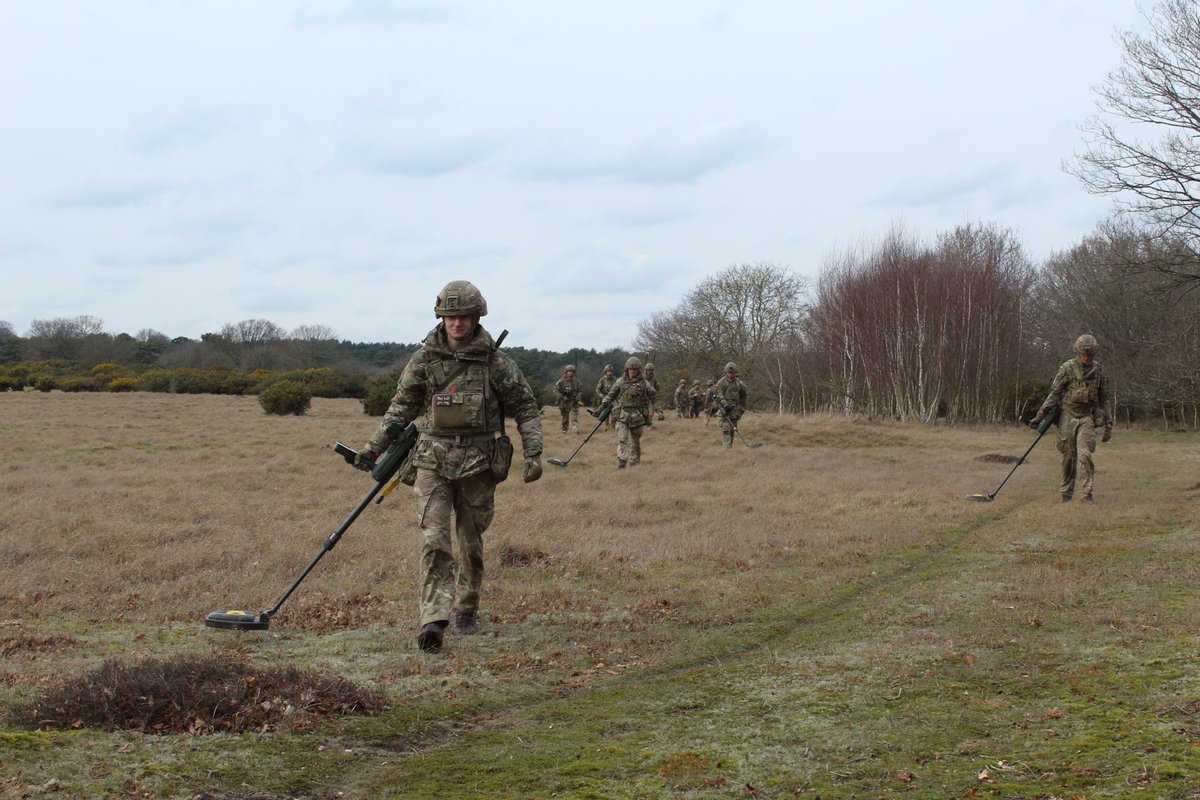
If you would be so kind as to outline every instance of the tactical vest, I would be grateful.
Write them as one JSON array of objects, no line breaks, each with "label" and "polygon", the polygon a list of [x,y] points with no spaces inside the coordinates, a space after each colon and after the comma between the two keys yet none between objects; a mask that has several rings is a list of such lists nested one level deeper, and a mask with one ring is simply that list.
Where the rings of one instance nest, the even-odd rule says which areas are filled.
[{"label": "tactical vest", "polygon": [[1094,363],[1085,373],[1084,365],[1076,360],[1068,362],[1069,380],[1063,395],[1063,406],[1076,417],[1091,413],[1098,401],[1100,378],[1100,371]]},{"label": "tactical vest", "polygon": [[632,381],[626,379],[623,383],[615,401],[615,406],[622,409],[635,408],[641,410],[648,404],[650,385],[643,379]]},{"label": "tactical vest", "polygon": [[499,431],[500,412],[498,399],[489,384],[489,366],[487,362],[470,360],[439,360],[427,362],[426,372],[431,400],[428,434],[435,436],[469,436],[486,434]]}]

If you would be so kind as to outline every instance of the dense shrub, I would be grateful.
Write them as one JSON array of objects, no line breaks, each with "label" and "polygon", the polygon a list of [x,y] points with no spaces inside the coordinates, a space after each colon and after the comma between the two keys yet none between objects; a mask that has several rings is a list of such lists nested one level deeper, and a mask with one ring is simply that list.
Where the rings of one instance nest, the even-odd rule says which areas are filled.
[{"label": "dense shrub", "polygon": [[259,396],[260,403],[266,413],[280,415],[292,414],[297,415],[303,415],[308,411],[311,405],[311,394],[305,385],[297,381],[283,380],[266,387]]},{"label": "dense shrub", "polygon": [[138,380],[130,376],[120,376],[110,379],[107,383],[106,390],[112,392],[128,392],[137,390],[138,386]]},{"label": "dense shrub", "polygon": [[383,416],[389,407],[396,390],[397,378],[393,377],[373,377],[368,381],[362,401],[364,414],[372,416]]},{"label": "dense shrub", "polygon": [[164,369],[152,369],[138,376],[137,381],[137,388],[143,391],[154,392],[171,392],[173,384],[173,371]]},{"label": "dense shrub", "polygon": [[179,368],[175,373],[174,391],[188,394],[219,393],[220,388],[221,376],[213,373],[189,368]]}]

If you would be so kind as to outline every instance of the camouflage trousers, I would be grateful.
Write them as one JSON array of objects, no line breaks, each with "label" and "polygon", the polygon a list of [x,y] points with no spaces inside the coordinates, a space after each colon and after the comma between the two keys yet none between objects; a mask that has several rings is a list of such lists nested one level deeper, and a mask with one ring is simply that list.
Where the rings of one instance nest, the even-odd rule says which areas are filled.
[{"label": "camouflage trousers", "polygon": [[478,609],[484,569],[483,535],[494,517],[495,484],[489,470],[455,480],[444,479],[436,470],[420,468],[413,488],[418,523],[422,536],[422,580],[420,594],[420,624],[451,620],[453,611],[472,612]]},{"label": "camouflage trousers", "polygon": [[639,425],[632,427],[625,422],[619,420],[616,424],[617,438],[617,453],[618,461],[634,465],[640,463],[641,449],[640,443],[643,427]]},{"label": "camouflage trousers", "polygon": [[727,415],[723,413],[718,413],[720,427],[723,433],[723,437],[726,445],[731,447],[734,439],[736,425],[741,416],[736,412],[734,415]]},{"label": "camouflage trousers", "polygon": [[560,405],[560,410],[562,421],[562,432],[567,432],[569,427],[576,433],[580,433],[579,418],[579,408],[578,404],[573,403],[569,405]]},{"label": "camouflage trousers", "polygon": [[1065,413],[1058,420],[1057,433],[1057,445],[1062,457],[1062,475],[1061,492],[1065,495],[1074,495],[1078,479],[1080,491],[1085,495],[1089,495],[1093,492],[1094,468],[1092,454],[1095,450],[1097,440],[1094,420],[1091,415],[1073,417]]}]

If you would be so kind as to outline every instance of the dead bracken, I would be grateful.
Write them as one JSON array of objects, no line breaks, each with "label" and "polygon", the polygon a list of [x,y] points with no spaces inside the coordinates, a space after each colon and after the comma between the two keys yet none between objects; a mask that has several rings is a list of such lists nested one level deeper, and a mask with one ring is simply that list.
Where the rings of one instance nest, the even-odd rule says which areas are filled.
[{"label": "dead bracken", "polygon": [[1006,454],[990,453],[976,457],[976,461],[987,463],[1015,463],[1019,460],[1018,456]]},{"label": "dead bracken", "polygon": [[96,670],[53,686],[33,704],[15,714],[17,724],[44,730],[63,730],[80,728],[136,730],[151,734],[267,732],[286,725],[293,730],[310,729],[316,716],[345,714],[373,714],[385,708],[384,696],[372,690],[365,690],[340,677],[288,668],[255,669],[248,661],[226,656],[184,655],[165,660],[147,660],[131,665],[109,658]]}]

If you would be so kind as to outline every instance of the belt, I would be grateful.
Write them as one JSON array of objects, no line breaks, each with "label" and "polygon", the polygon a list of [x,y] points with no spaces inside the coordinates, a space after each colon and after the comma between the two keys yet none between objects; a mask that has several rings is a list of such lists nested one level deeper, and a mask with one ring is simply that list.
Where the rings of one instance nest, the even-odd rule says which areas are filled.
[{"label": "belt", "polygon": [[488,433],[466,434],[439,434],[431,433],[426,435],[431,439],[447,442],[451,442],[457,445],[476,445],[489,444],[495,437],[495,433]]}]

